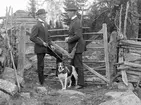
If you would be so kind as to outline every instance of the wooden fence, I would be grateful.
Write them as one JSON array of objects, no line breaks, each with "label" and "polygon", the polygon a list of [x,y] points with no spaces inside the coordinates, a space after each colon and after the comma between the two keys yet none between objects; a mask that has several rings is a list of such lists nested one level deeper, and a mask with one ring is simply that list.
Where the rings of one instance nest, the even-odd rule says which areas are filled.
[{"label": "wooden fence", "polygon": [[119,46],[118,46],[120,50],[119,51],[119,59],[117,65],[116,63],[117,69],[120,73],[118,74],[122,75],[122,79],[125,84],[128,85],[129,82],[135,83],[139,83],[141,80],[141,55],[140,57],[141,53],[141,42],[136,40],[122,40],[119,42]]}]

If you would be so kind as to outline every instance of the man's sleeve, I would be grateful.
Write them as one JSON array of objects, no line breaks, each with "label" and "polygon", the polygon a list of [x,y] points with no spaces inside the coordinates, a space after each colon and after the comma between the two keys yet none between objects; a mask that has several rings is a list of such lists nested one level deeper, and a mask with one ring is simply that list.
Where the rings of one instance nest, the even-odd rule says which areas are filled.
[{"label": "man's sleeve", "polygon": [[33,27],[31,31],[31,33],[30,40],[35,43],[41,45],[43,45],[43,43],[38,37],[38,33],[39,29],[37,25],[33,26]]},{"label": "man's sleeve", "polygon": [[80,21],[79,21],[75,22],[75,24],[73,25],[74,31],[74,35],[73,36],[69,38],[68,43],[76,42],[77,41],[81,38],[82,34],[82,29]]}]

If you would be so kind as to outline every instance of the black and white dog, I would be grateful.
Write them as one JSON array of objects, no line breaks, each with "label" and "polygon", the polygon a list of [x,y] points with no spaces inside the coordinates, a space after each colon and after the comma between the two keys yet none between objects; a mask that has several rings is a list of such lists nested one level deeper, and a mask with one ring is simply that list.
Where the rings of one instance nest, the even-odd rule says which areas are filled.
[{"label": "black and white dog", "polygon": [[58,73],[58,77],[60,82],[62,86],[62,91],[64,88],[64,91],[67,87],[68,81],[69,83],[68,87],[71,87],[72,82],[71,77],[74,76],[75,80],[75,84],[77,87],[78,75],[74,66],[70,65],[65,65],[63,64],[65,63],[61,62],[59,63],[58,63],[57,67]]}]

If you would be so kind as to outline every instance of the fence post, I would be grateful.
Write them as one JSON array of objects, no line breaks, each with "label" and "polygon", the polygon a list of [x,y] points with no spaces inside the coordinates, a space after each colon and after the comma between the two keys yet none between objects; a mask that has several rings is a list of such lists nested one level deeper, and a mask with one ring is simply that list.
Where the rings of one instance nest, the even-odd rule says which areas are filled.
[{"label": "fence post", "polygon": [[109,61],[109,57],[108,44],[107,30],[107,25],[104,23],[102,27],[103,27],[102,30],[103,28],[103,32],[104,46],[105,59],[106,71],[106,76],[109,81],[110,81],[110,74]]},{"label": "fence post", "polygon": [[113,31],[110,36],[110,40],[108,44],[109,50],[109,64],[110,68],[109,66],[110,70],[110,78],[112,83],[113,81],[113,76],[114,78],[117,73],[117,69],[115,65],[116,62],[117,64],[118,59],[117,54],[118,56],[118,39],[117,41],[118,37],[118,32],[114,31]]},{"label": "fence post", "polygon": [[20,27],[20,29],[18,39],[19,43],[18,44],[18,73],[22,78],[23,76],[24,71],[25,59],[25,46],[26,48],[25,43],[26,37],[25,39],[26,35],[25,25],[22,24]]}]

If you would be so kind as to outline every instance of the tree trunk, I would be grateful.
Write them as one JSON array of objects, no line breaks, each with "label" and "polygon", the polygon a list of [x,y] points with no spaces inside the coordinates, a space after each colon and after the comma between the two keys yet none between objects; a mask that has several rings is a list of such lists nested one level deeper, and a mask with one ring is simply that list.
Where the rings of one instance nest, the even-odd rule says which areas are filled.
[{"label": "tree trunk", "polygon": [[[130,5],[131,14],[135,14],[133,15],[131,15],[132,26],[133,30],[133,36],[134,38],[138,38],[139,24],[138,10],[137,4],[138,0],[131,0],[131,7]],[[136,16],[135,17],[135,15],[136,15]]]}]

